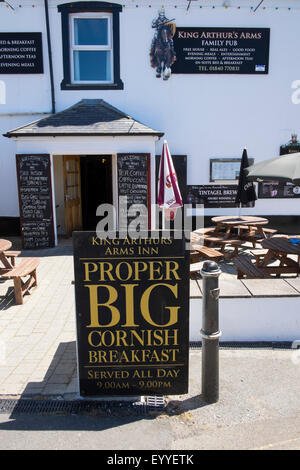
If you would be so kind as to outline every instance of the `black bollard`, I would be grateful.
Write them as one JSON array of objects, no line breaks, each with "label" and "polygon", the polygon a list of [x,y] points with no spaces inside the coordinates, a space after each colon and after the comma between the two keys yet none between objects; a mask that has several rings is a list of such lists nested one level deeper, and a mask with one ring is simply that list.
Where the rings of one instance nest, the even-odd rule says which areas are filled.
[{"label": "black bollard", "polygon": [[202,337],[202,395],[204,400],[209,403],[214,403],[218,401],[219,397],[219,339],[221,335],[219,328],[219,276],[221,271],[217,263],[210,261],[206,261],[203,265],[201,272],[203,280],[203,300],[202,323],[201,335]]}]

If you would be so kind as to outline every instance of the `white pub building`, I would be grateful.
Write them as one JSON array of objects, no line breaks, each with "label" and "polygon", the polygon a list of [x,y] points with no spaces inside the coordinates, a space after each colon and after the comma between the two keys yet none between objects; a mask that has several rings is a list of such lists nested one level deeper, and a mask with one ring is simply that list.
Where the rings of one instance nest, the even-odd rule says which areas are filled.
[{"label": "white pub building", "polygon": [[[256,162],[287,152],[299,151],[300,121],[300,0],[164,0],[123,0],[117,3],[107,1],[21,0],[0,0],[0,236],[22,234],[29,247],[55,246],[58,236],[70,236],[73,230],[94,230],[97,222],[96,209],[101,203],[113,203],[117,208],[119,195],[127,195],[130,202],[143,202],[150,207],[157,199],[157,169],[164,139],[167,140],[174,162],[183,198],[186,203],[204,203],[205,224],[210,224],[210,216],[237,214],[234,201],[242,152],[246,146],[249,159]],[[267,216],[271,225],[285,233],[300,233],[300,187],[273,182],[256,185],[258,199],[253,207],[243,207],[244,214]],[[150,214],[149,227],[155,215]]]}]

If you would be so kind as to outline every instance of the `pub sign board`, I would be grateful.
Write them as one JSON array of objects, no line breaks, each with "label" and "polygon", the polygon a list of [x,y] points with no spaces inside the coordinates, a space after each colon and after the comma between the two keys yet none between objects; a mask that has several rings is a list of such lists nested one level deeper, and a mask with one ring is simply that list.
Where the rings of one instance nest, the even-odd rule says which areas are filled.
[{"label": "pub sign board", "polygon": [[258,185],[259,190],[258,191],[258,197],[261,199],[271,199],[300,198],[300,185],[295,185],[289,182],[269,181],[264,182],[260,182]]},{"label": "pub sign board", "polygon": [[95,232],[73,232],[77,334],[77,351],[80,391],[80,396],[131,396],[153,394],[181,394],[188,392],[189,316],[189,252],[185,250],[185,240],[159,236],[155,238],[98,238]]},{"label": "pub sign board", "polygon": [[238,186],[236,183],[231,185],[227,184],[218,185],[213,184],[209,185],[187,185],[186,203],[192,205],[199,204],[203,204],[205,208],[214,208],[229,207],[231,208],[236,207],[235,199],[237,194]]},{"label": "pub sign board", "polygon": [[0,74],[42,74],[43,70],[42,33],[36,32],[6,32],[4,33],[0,33]]},{"label": "pub sign board", "polygon": [[269,54],[270,32],[270,28],[251,28],[187,27],[177,27],[175,35],[173,39],[176,53],[176,60],[172,67],[172,74],[253,74],[257,75],[268,74],[269,66]]}]

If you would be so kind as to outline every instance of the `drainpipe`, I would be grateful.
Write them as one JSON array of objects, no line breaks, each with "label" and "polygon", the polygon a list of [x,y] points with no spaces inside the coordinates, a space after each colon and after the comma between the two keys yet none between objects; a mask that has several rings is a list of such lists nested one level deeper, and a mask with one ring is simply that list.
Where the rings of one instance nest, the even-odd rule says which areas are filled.
[{"label": "drainpipe", "polygon": [[52,114],[55,114],[56,110],[55,109],[55,97],[54,84],[53,69],[52,58],[51,39],[50,34],[49,17],[49,13],[48,0],[44,0],[45,11],[46,27],[47,34],[48,54],[49,62],[50,78],[51,96],[52,110]]}]

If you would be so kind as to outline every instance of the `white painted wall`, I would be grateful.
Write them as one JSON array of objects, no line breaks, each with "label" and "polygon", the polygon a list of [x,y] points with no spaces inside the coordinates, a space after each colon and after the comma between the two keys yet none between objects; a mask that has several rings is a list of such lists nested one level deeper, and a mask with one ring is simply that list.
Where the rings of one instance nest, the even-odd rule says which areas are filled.
[{"label": "white painted wall", "polygon": [[[270,298],[254,297],[249,298],[221,298],[219,304],[219,311],[220,329],[222,333],[220,341],[230,342],[243,341],[279,341],[294,341],[300,339],[299,301],[299,297],[274,297]],[[190,341],[201,341],[200,331],[202,326],[202,299],[190,299]]]},{"label": "white painted wall", "polygon": [[[269,74],[260,76],[246,75],[174,75],[167,81],[155,78],[155,73],[149,63],[149,50],[154,31],[150,24],[163,4],[156,0],[134,2],[127,0],[120,2],[126,6],[120,16],[121,58],[121,78],[124,83],[124,90],[109,91],[62,91],[59,86],[63,77],[62,66],[62,47],[60,17],[56,7],[65,1],[49,0],[57,112],[85,98],[101,98],[155,129],[164,132],[172,154],[188,154],[188,184],[207,184],[209,180],[209,158],[229,156],[240,157],[244,146],[248,148],[248,155],[255,158],[256,162],[278,154],[280,145],[287,142],[294,131],[300,136],[299,114],[300,104],[292,103],[293,81],[300,79],[300,4],[299,0],[280,0],[276,1],[277,11],[273,1],[265,1],[266,11],[262,7],[255,13],[249,9],[259,4],[258,0],[231,0],[227,2],[232,8],[223,8],[223,0],[193,1],[187,12],[187,0],[163,1],[168,18],[175,18],[176,26],[269,27],[271,31]],[[0,3],[0,31],[41,31],[43,35],[44,61],[44,75],[0,75],[6,89],[5,105],[0,100],[0,122],[1,134],[13,128],[39,118],[40,114],[33,116],[18,116],[14,113],[35,113],[50,112],[51,106],[49,72],[43,1],[25,0],[14,3],[15,12]],[[0,216],[16,216],[18,212],[14,156],[17,146],[13,140],[0,137]],[[245,209],[246,214],[300,214],[300,206],[297,200],[259,200],[254,209]],[[23,143],[18,143],[18,151],[23,152],[39,147],[48,153],[53,153],[53,143]],[[65,141],[57,154],[73,153],[71,141]],[[206,211],[206,215],[231,214],[233,209]],[[160,153],[162,145],[162,139],[157,144],[154,153]],[[114,149],[106,148],[108,154],[114,153]],[[140,147],[139,151],[146,152],[146,148]],[[212,3],[218,8],[211,9]]]}]

